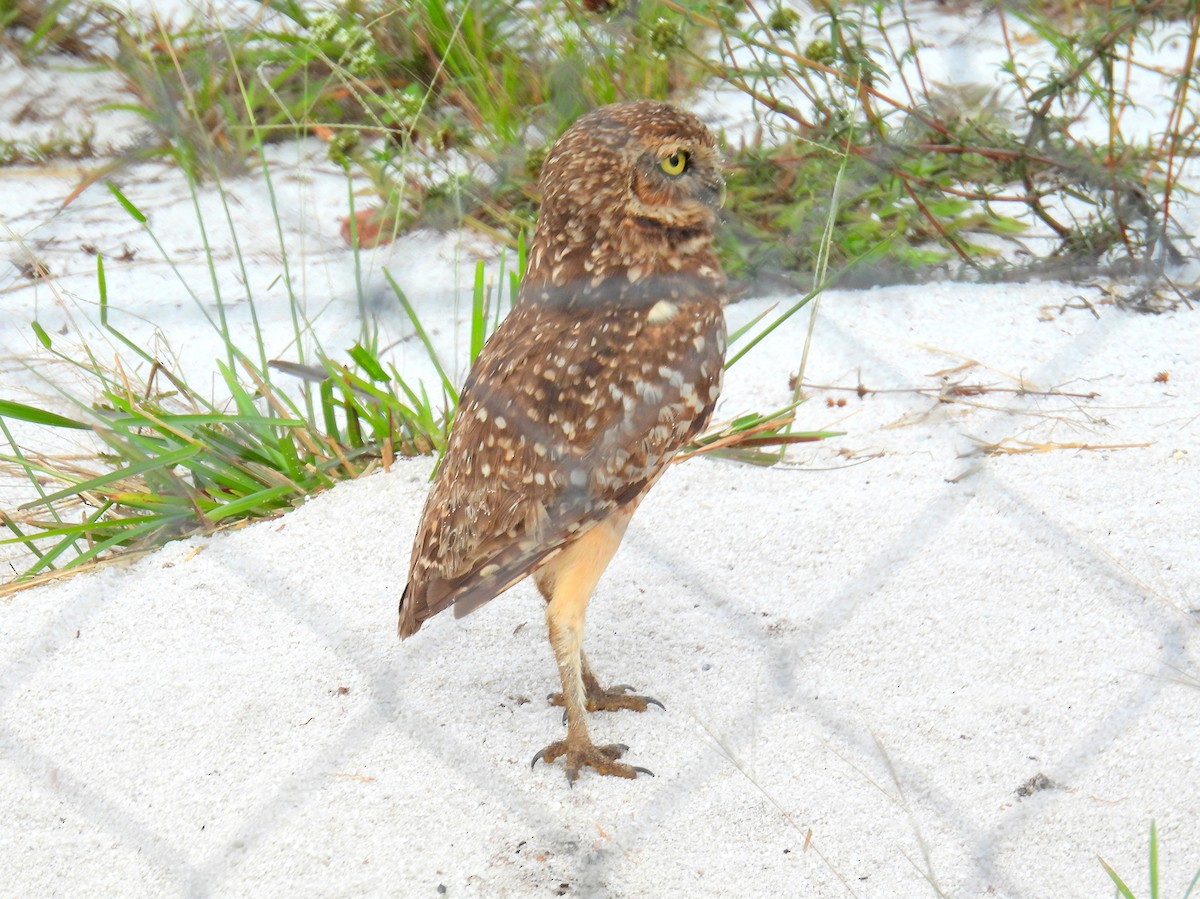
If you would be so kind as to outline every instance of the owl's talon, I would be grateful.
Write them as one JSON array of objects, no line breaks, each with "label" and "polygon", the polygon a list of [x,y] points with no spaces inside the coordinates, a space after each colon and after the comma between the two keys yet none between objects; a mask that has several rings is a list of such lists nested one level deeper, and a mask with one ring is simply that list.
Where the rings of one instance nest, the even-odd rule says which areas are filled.
[{"label": "owl's talon", "polygon": [[540,759],[548,764],[562,757],[568,783],[573,787],[583,766],[592,767],[598,774],[633,779],[640,773],[655,776],[647,769],[630,765],[616,761],[630,748],[624,744],[595,745],[589,742],[577,747],[572,748],[565,739],[552,743],[536,754],[531,763],[531,770]]},{"label": "owl's talon", "polygon": [[[586,694],[585,706],[588,712],[603,711],[616,711],[624,709],[640,712],[645,712],[649,705],[654,705],[665,711],[665,705],[656,698],[632,693],[633,686],[622,684],[606,689],[589,690]],[[548,695],[549,705],[566,708],[561,691]]]},{"label": "owl's talon", "polygon": [[[645,711],[648,705],[655,705],[666,711],[665,704],[653,697],[634,694],[635,687],[628,684],[619,684],[611,687],[607,690],[601,692],[596,698],[589,694],[589,710],[603,709],[612,711],[622,708],[630,708],[636,711]],[[594,700],[597,709],[591,708]]]},{"label": "owl's talon", "polygon": [[565,751],[566,741],[557,741],[538,751],[533,757],[530,764],[531,771],[539,760],[544,760],[547,764],[551,763],[560,755]]}]

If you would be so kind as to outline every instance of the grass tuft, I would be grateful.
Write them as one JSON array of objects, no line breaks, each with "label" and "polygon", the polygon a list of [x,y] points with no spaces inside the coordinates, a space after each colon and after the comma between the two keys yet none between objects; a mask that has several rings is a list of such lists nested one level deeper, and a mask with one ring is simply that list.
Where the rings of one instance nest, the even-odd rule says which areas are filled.
[{"label": "grass tuft", "polygon": [[[1156,823],[1151,821],[1150,832],[1148,870],[1149,888],[1149,899],[1160,899],[1160,888],[1158,858],[1158,839]],[[1136,899],[1134,892],[1104,859],[1100,858],[1100,864],[1113,882],[1119,899]],[[1181,899],[1189,899],[1200,882],[1200,870],[1197,870]]]}]

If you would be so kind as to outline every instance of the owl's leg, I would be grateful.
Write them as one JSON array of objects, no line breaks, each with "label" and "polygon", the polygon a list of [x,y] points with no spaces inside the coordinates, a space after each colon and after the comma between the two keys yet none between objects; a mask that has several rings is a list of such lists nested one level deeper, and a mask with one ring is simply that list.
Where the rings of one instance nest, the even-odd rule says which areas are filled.
[{"label": "owl's leg", "polygon": [[[602,686],[592,670],[585,655],[581,652],[581,660],[582,676],[585,693],[585,704],[588,711],[616,711],[624,709],[643,712],[652,704],[664,709],[664,705],[655,698],[634,693],[632,685],[624,684],[614,685],[606,689]],[[553,693],[547,698],[550,704],[556,706],[564,706],[563,693]]]},{"label": "owl's leg", "polygon": [[567,721],[567,737],[549,745],[534,756],[533,765],[540,759],[549,763],[563,757],[568,780],[574,783],[582,767],[589,766],[601,774],[633,778],[649,771],[616,761],[628,748],[621,744],[597,745],[592,742],[586,722],[587,692],[585,681],[582,642],[587,604],[601,574],[618,546],[628,520],[628,514],[618,514],[598,525],[571,544],[538,571],[535,578],[540,590],[549,598],[546,613],[550,641],[558,664]]}]

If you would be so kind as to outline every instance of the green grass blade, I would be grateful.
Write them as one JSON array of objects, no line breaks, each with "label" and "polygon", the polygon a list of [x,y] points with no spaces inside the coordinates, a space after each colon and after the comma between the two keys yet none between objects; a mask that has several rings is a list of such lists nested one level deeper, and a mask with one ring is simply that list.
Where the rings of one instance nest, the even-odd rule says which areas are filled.
[{"label": "green grass blade", "polygon": [[876,253],[887,244],[887,240],[879,242],[869,249],[856,257],[832,275],[825,278],[802,298],[790,307],[755,336],[732,357],[725,363],[725,370],[729,369],[760,342],[797,312],[826,290],[832,287],[842,278],[849,273],[860,263]]},{"label": "green grass blade", "polygon": [[778,304],[774,303],[763,310],[757,315],[735,330],[728,336],[728,345],[732,346],[768,315],[777,308]]},{"label": "green grass blade", "polygon": [[296,484],[307,482],[305,467],[300,458],[290,434],[284,434],[279,437],[276,445],[280,457],[288,475]]},{"label": "green grass blade", "polygon": [[1158,846],[1156,822],[1152,820],[1150,831],[1149,864],[1150,889],[1151,899],[1159,899],[1158,856]]},{"label": "green grass blade", "polygon": [[275,417],[263,415],[251,405],[251,411],[245,414],[211,413],[169,413],[154,417],[144,414],[131,414],[116,418],[107,419],[105,423],[112,427],[119,427],[133,430],[160,427],[164,424],[173,425],[172,432],[178,427],[180,433],[202,427],[223,427],[249,429],[259,429],[273,427],[302,427],[305,423],[302,419]]},{"label": "green grass blade", "polygon": [[482,259],[477,261],[473,289],[470,328],[470,353],[469,360],[472,364],[481,351],[486,338],[487,326],[487,295],[485,281],[485,267]]},{"label": "green grass blade", "polygon": [[458,394],[456,387],[445,371],[441,361],[416,313],[407,297],[386,267],[384,273],[395,294],[408,316],[420,341],[425,348],[429,358],[435,369],[441,381],[446,394],[457,404]]},{"label": "green grass blade", "polygon": [[736,353],[725,364],[725,369],[728,370],[771,333],[793,315],[809,303],[825,289],[829,282],[825,282],[811,291],[793,305],[752,338]]},{"label": "green grass blade", "polygon": [[54,427],[84,430],[91,430],[90,425],[44,410],[13,401],[0,399],[0,417],[25,421],[30,423]]},{"label": "green grass blade", "polygon": [[1195,888],[1200,881],[1200,869],[1198,869],[1187,889],[1182,899],[1190,899]]},{"label": "green grass blade", "polygon": [[48,349],[52,349],[52,340],[41,324],[36,320],[31,322],[31,326],[35,333],[35,335],[44,348]]},{"label": "green grass blade", "polygon": [[367,374],[373,381],[386,382],[390,380],[388,375],[374,354],[360,343],[352,347],[348,354]]},{"label": "green grass blade", "polygon": [[336,416],[335,403],[333,393],[333,381],[328,378],[319,383],[319,397],[324,423],[325,434],[335,440],[339,439],[339,429]]},{"label": "green grass blade", "polygon": [[[152,517],[147,520],[95,544],[79,556],[72,560],[69,567],[79,567],[109,549],[116,546],[131,547],[141,539],[164,527],[166,523],[156,517]],[[32,569],[27,575],[35,573]]]},{"label": "green grass blade", "polygon": [[19,525],[5,514],[0,511],[0,522],[13,533],[16,537],[0,540],[0,545],[17,544],[22,544],[40,560],[44,555],[34,541],[36,536],[41,536],[41,532],[37,535],[28,535],[23,532]]},{"label": "green grass blade", "polygon": [[1135,899],[1134,895],[1116,872],[1103,858],[1099,858],[1100,863],[1115,885],[1119,895],[1125,899]]},{"label": "green grass blade", "polygon": [[278,499],[293,494],[293,489],[289,486],[283,485],[265,489],[233,501],[224,503],[208,514],[209,520],[213,522],[228,518],[235,518],[248,513],[260,515],[265,513]]},{"label": "green grass blade", "polygon": [[[144,348],[126,336],[114,326],[109,323],[109,312],[107,287],[102,254],[97,254],[96,260],[97,268],[97,281],[99,296],[99,308],[101,325],[145,361],[153,364],[155,360]],[[116,189],[110,183],[110,188],[114,190],[120,200],[124,199]],[[98,367],[94,363],[93,368],[98,371]],[[145,220],[143,215],[141,222]]]},{"label": "green grass blade", "polygon": [[147,223],[147,218],[121,191],[113,181],[106,181],[105,184],[120,204],[138,223],[143,225]]},{"label": "green grass blade", "polygon": [[86,480],[48,495],[41,500],[23,505],[21,510],[50,503],[85,492],[94,491],[120,480],[157,469],[166,470],[196,455],[200,450],[196,447],[189,446],[173,452],[142,460],[100,476]]},{"label": "green grass blade", "polygon": [[4,457],[6,461],[11,461],[22,469],[29,481],[40,498],[34,505],[44,505],[52,517],[57,521],[62,521],[58,511],[52,503],[45,503],[46,492],[41,479],[37,476],[36,471],[44,471],[45,467],[29,460],[15,439],[6,421],[0,416],[0,430],[4,435],[13,451],[12,457]]},{"label": "green grass blade", "polygon": [[6,538],[0,541],[0,545],[10,545],[18,543],[26,543],[32,539],[40,540],[71,535],[75,539],[83,539],[100,532],[110,533],[130,528],[138,522],[152,519],[165,521],[164,517],[157,514],[138,516],[131,516],[106,520],[98,520],[98,518],[118,503],[113,499],[103,504],[101,508],[84,522],[39,531],[37,535],[27,535],[23,538]]},{"label": "green grass blade", "polygon": [[[82,538],[86,540],[100,518],[112,507],[113,503],[107,502],[82,523],[67,528],[57,529],[65,532],[64,538],[39,558],[38,562],[22,573],[21,577],[27,578],[43,570],[55,570],[53,562],[69,548],[76,545]],[[145,524],[121,530],[112,536],[80,553],[64,567],[72,567],[82,564],[107,548],[136,539],[144,533],[148,533],[163,526],[165,520],[158,516],[148,516]]]}]

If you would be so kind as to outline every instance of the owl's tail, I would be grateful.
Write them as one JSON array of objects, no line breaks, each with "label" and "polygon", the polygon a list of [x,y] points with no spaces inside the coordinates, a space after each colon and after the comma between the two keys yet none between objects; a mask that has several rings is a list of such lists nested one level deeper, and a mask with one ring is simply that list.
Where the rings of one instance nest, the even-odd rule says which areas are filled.
[{"label": "owl's tail", "polygon": [[407,638],[418,631],[423,620],[417,614],[417,603],[411,595],[412,591],[412,582],[405,585],[399,604],[398,634],[400,639]]}]

